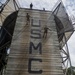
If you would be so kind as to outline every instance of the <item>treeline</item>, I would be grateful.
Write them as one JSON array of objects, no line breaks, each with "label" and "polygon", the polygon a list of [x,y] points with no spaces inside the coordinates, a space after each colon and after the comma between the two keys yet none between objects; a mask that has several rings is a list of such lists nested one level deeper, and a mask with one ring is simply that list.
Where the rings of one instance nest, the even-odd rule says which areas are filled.
[{"label": "treeline", "polygon": [[[75,67],[72,67],[72,70],[70,66],[67,70],[66,75],[75,75]],[[66,70],[64,68],[64,74]]]}]

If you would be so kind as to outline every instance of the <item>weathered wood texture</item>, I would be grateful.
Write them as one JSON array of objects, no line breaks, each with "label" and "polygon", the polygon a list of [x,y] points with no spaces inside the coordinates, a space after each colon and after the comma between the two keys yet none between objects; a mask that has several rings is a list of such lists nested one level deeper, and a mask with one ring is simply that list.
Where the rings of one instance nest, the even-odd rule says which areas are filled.
[{"label": "weathered wood texture", "polygon": [[[7,66],[6,70],[5,75],[63,75],[63,71],[61,65],[62,67],[61,62],[62,62],[60,54],[59,45],[58,41],[56,28],[53,15],[52,16],[52,12],[48,12],[35,10],[20,9],[18,15],[16,22],[16,24],[13,37],[12,43],[10,49],[11,49],[9,57]],[[31,36],[32,23],[31,22],[33,18],[33,21],[34,25],[37,24],[39,25],[38,21],[39,22],[40,19],[40,23],[41,27],[40,28],[41,32],[41,36],[43,36],[43,32],[44,32],[43,30],[45,25],[46,25],[51,29],[48,32],[47,38],[40,37],[42,38],[38,40],[37,39],[33,39],[29,36]],[[29,54],[29,51],[30,41],[34,42],[35,45],[39,40],[42,44],[42,54],[38,53],[38,51],[34,52],[31,54]],[[28,66],[29,58],[33,58],[40,59],[43,61],[41,62],[37,61],[33,61],[31,64],[31,70],[36,71],[42,70],[42,73],[39,74],[31,73],[28,72]],[[31,20],[29,24],[27,26],[26,23],[26,13],[29,13]],[[35,26],[34,28],[36,29]]]}]

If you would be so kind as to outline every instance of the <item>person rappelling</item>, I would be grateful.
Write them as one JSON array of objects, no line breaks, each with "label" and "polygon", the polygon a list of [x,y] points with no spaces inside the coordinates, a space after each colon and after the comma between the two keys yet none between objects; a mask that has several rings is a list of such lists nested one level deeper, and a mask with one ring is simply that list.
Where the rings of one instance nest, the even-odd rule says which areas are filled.
[{"label": "person rappelling", "polygon": [[46,38],[48,33],[48,30],[50,30],[46,25],[44,28],[43,38]]},{"label": "person rappelling", "polygon": [[30,16],[27,12],[26,17],[26,24],[27,26],[29,22],[30,24]]}]

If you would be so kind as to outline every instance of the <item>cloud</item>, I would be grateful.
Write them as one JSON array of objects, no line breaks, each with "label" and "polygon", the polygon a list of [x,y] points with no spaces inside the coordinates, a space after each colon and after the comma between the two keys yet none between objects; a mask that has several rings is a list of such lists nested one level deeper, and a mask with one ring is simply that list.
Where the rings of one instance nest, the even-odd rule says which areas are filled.
[{"label": "cloud", "polygon": [[[60,0],[18,0],[21,6],[21,7],[25,8],[29,8],[31,1],[33,4],[33,9],[41,9],[45,8],[46,10],[50,10],[51,11],[54,6],[57,2],[58,1]],[[65,5],[67,11],[70,16],[75,14],[75,0],[62,0],[64,5]]]},{"label": "cloud", "polygon": [[5,3],[6,0],[0,0],[1,3]]},{"label": "cloud", "polygon": [[27,0],[29,1],[25,0],[19,0],[21,6],[27,8],[29,8],[30,3],[32,2],[33,4],[33,8],[36,9],[41,9],[45,8],[47,10],[51,10],[55,4],[58,0],[50,0],[52,1],[48,0]]},{"label": "cloud", "polygon": [[70,14],[71,15],[75,15],[74,12],[75,14],[75,0],[63,0],[64,4],[65,4],[66,8]]},{"label": "cloud", "polygon": [[75,59],[74,61],[75,57],[75,39],[74,41],[75,37],[75,33],[73,33],[73,35],[71,37],[68,42],[69,51],[71,58],[70,56],[72,63],[72,65],[75,66]]}]

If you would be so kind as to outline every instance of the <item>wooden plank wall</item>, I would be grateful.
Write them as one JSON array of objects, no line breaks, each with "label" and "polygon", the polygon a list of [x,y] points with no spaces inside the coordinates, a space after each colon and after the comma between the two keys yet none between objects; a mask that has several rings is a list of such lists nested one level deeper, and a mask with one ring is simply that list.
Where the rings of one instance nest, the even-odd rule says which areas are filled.
[{"label": "wooden plank wall", "polygon": [[[44,12],[46,11],[32,10],[24,9],[20,9],[18,15],[16,22],[16,24],[13,37],[12,43],[10,49],[11,50],[10,53],[7,66],[6,70],[5,75],[63,75],[63,72],[61,62],[62,62],[60,54],[59,45],[57,35],[54,19],[53,14],[52,16],[52,12],[48,11]],[[43,38],[44,26],[46,25],[51,29],[47,31],[49,32],[48,33],[47,38]],[[26,23],[26,13],[29,13],[30,17],[30,22],[27,26]]]}]

